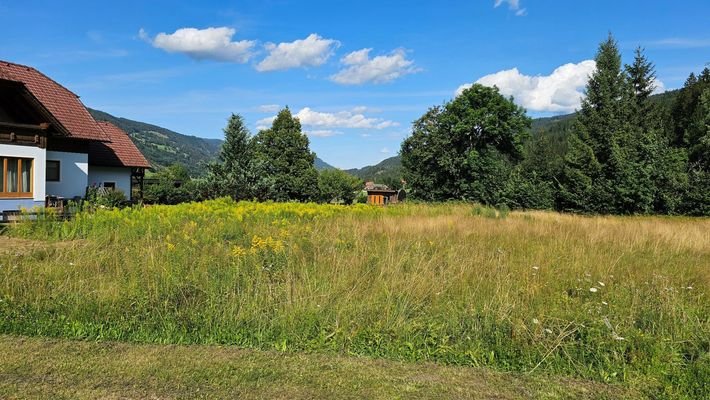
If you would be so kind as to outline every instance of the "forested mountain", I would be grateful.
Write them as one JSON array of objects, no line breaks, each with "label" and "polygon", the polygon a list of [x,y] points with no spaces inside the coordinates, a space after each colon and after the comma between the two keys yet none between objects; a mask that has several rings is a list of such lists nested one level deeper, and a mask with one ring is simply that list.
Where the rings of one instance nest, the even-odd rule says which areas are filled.
[{"label": "forested mountain", "polygon": [[365,181],[373,181],[379,183],[384,183],[393,188],[398,188],[401,186],[402,172],[402,168],[400,156],[395,156],[386,159],[375,165],[367,166],[360,168],[351,169],[344,171]]},{"label": "forested mountain", "polygon": [[214,159],[219,151],[222,141],[218,139],[208,139],[192,136],[184,135],[165,128],[150,124],[119,117],[98,110],[88,109],[96,120],[111,122],[128,133],[133,141],[150,162],[154,169],[158,169],[175,164],[183,164],[192,176],[199,176],[204,173],[203,164]]},{"label": "forested mountain", "polygon": [[[162,127],[142,122],[114,116],[100,110],[88,109],[96,120],[110,122],[127,132],[133,141],[150,162],[155,170],[176,164],[184,165],[192,176],[196,177],[205,175],[204,165],[210,161],[215,160],[223,143],[222,139],[209,139],[182,134]],[[334,169],[331,165],[316,157],[315,164],[316,169]]]}]

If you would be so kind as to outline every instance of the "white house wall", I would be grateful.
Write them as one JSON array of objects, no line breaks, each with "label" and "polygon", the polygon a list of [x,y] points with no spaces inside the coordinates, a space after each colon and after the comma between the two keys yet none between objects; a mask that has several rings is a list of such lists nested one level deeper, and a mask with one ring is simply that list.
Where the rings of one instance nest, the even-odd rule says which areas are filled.
[{"label": "white house wall", "polygon": [[43,205],[45,198],[46,150],[38,147],[30,146],[12,145],[0,144],[0,156],[33,159],[33,196],[29,198],[0,199],[0,211],[7,210],[16,210],[22,207],[28,208],[37,205]]},{"label": "white house wall", "polygon": [[88,185],[103,186],[105,182],[115,182],[117,190],[119,189],[125,193],[127,198],[130,198],[131,194],[131,168],[105,167],[89,166]]},{"label": "white house wall", "polygon": [[60,196],[69,199],[77,196],[84,197],[89,177],[88,155],[83,153],[75,153],[52,151],[46,151],[46,160],[60,161],[60,182],[46,182],[46,194],[52,196]]}]

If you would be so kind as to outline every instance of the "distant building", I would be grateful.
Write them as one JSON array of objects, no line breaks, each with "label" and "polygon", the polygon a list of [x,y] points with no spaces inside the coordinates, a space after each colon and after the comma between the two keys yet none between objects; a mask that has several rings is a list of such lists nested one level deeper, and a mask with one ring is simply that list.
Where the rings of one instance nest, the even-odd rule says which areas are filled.
[{"label": "distant building", "polygon": [[381,184],[377,184],[373,182],[367,182],[365,185],[365,190],[367,193],[367,204],[382,205],[395,204],[404,199],[404,190],[397,191],[390,189],[387,185]]}]

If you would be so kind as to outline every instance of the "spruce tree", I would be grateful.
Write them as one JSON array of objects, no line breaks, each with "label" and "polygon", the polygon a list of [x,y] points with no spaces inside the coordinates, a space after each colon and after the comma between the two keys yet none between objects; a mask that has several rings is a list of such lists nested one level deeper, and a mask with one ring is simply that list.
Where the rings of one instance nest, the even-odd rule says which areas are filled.
[{"label": "spruce tree", "polygon": [[611,35],[601,44],[595,58],[597,68],[587,83],[585,98],[569,139],[568,150],[561,179],[560,198],[561,207],[565,210],[586,212],[609,213],[616,212],[613,180],[618,174],[619,162],[623,157],[620,145],[620,132],[626,123],[625,118],[624,99],[628,98],[627,85],[621,70],[621,58],[615,41]]},{"label": "spruce tree", "polygon": [[587,84],[585,97],[569,143],[569,149],[561,178],[560,202],[563,209],[584,212],[624,214],[649,212],[652,206],[654,191],[652,184],[652,165],[656,153],[655,142],[642,126],[643,114],[639,107],[647,107],[648,97],[653,90],[653,67],[639,50],[634,64],[626,69],[634,71],[631,77],[621,68],[621,57],[616,42],[610,34],[606,41],[602,42],[595,59],[597,68]]},{"label": "spruce tree", "polygon": [[208,182],[214,197],[219,196],[229,196],[236,200],[250,199],[253,195],[254,170],[252,145],[249,132],[245,125],[242,116],[233,113],[229,119],[227,125],[224,129],[225,139],[219,154],[219,163],[213,163],[208,166]]},{"label": "spruce tree", "polygon": [[257,189],[260,198],[281,201],[297,200],[301,201],[314,200],[318,195],[318,174],[314,166],[315,154],[309,150],[309,141],[306,135],[302,133],[300,121],[292,115],[288,107],[279,112],[273,123],[271,128],[259,132],[254,138],[254,147],[255,161],[258,165],[258,178]]}]

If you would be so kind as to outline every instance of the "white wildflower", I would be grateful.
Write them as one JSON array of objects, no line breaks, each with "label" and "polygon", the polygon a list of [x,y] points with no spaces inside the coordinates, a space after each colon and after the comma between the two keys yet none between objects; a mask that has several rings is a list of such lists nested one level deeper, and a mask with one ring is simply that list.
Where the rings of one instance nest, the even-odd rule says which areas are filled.
[{"label": "white wildflower", "polygon": [[601,287],[605,287],[605,284],[603,283],[604,282],[598,281],[598,283]]},{"label": "white wildflower", "polygon": [[532,322],[535,324],[539,324],[540,323],[538,319],[534,318],[533,318]]},{"label": "white wildflower", "polygon": [[606,306],[608,306],[608,303],[604,301],[601,302],[601,303]]},{"label": "white wildflower", "polygon": [[545,328],[545,332],[549,334],[552,334],[552,330],[548,328]]},{"label": "white wildflower", "polygon": [[594,287],[591,287],[589,290],[590,292],[595,293],[598,291],[598,288]]},{"label": "white wildflower", "polygon": [[620,336],[614,332],[613,333],[612,335],[613,339],[621,341],[625,340],[625,338]]}]

